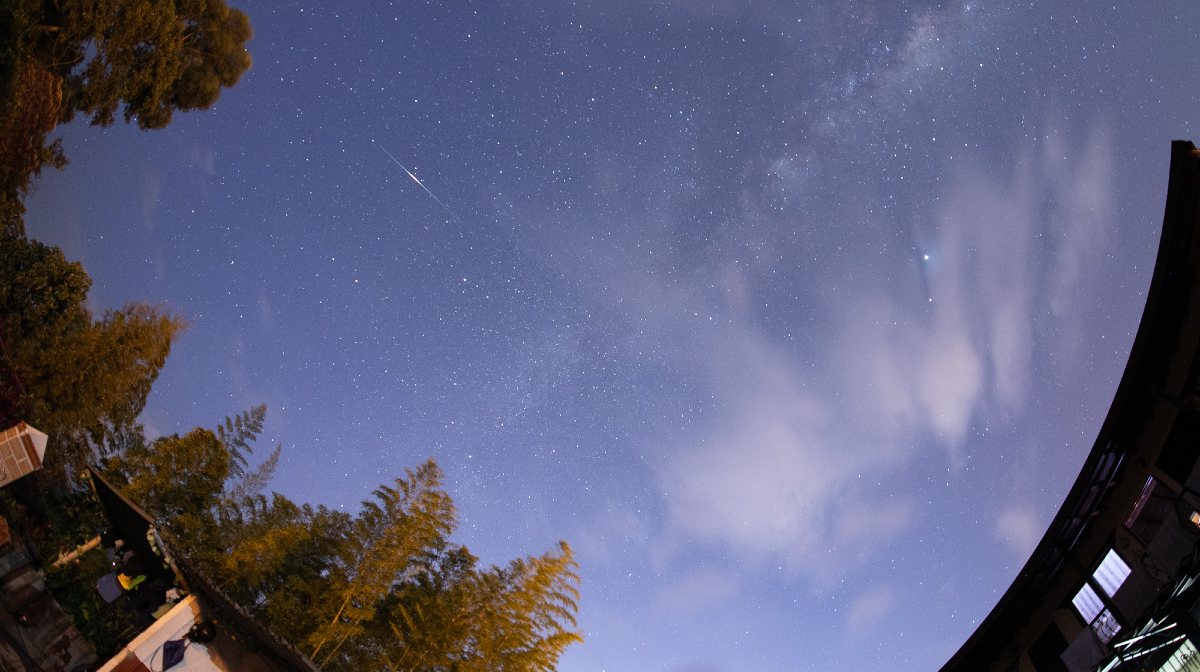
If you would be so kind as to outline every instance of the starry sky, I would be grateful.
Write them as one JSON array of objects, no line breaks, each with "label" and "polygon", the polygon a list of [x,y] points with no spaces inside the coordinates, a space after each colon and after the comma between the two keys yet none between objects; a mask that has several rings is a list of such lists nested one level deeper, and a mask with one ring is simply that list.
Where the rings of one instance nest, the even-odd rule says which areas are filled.
[{"label": "starry sky", "polygon": [[183,432],[262,402],[269,405],[268,440],[285,445],[274,487],[294,499],[353,509],[373,488],[432,455],[443,467],[462,522],[455,538],[490,563],[546,550],[566,538],[581,561],[583,643],[563,656],[561,671],[935,670],[958,648],[1005,590],[1049,523],[1090,448],[1125,364],[1155,260],[1172,138],[1195,139],[1198,6],[1193,2],[785,2],[781,0],[599,0],[507,2],[415,1],[309,4],[278,1],[246,8],[255,29],[252,70],[209,111],[181,114],[162,132],[71,125],[60,129],[72,165],[40,180],[28,201],[27,231],[82,261],[94,279],[93,309],[142,300],[169,306],[190,321],[152,393],[144,419],[151,433]]}]

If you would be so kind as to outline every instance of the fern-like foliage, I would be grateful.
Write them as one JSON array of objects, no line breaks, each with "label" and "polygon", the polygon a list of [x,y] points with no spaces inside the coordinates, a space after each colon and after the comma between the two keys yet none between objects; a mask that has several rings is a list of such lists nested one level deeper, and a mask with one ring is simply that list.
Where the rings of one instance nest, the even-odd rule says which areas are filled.
[{"label": "fern-like foliage", "polygon": [[244,476],[248,467],[248,459],[253,451],[251,444],[263,430],[267,409],[265,404],[261,404],[234,416],[228,416],[217,426],[216,433],[217,437],[230,453],[231,461],[230,473],[231,477],[238,479]]}]

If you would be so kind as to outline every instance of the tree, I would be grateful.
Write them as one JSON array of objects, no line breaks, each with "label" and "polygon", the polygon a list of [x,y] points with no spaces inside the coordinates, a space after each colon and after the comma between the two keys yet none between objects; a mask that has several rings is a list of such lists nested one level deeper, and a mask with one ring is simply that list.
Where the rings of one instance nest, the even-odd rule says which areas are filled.
[{"label": "tree", "polygon": [[215,514],[221,502],[225,483],[229,479],[231,462],[229,453],[213,432],[207,429],[197,428],[183,436],[174,435],[161,437],[149,444],[132,448],[114,460],[112,468],[120,470],[128,479],[127,494],[157,520],[164,521],[174,536],[189,540],[189,545],[198,549],[213,548],[218,541],[218,519]]},{"label": "tree", "polygon": [[91,281],[79,263],[68,263],[59,250],[18,238],[0,237],[0,426],[7,427],[23,419],[34,421],[31,415],[38,395],[29,391],[25,379],[32,379],[40,357],[31,344],[40,343],[46,351],[58,348],[84,329],[88,319],[84,305]]},{"label": "tree", "polygon": [[485,575],[484,581],[489,590],[489,610],[478,640],[475,666],[462,669],[552,672],[556,661],[570,644],[582,641],[582,635],[570,629],[576,626],[575,614],[579,597],[577,567],[572,551],[566,542],[559,542],[558,549],[537,557],[513,560],[506,568],[494,568]]},{"label": "tree", "polygon": [[281,636],[306,647],[314,661],[329,672],[368,669],[420,672],[545,672],[552,669],[567,646],[582,640],[575,628],[579,581],[572,552],[565,542],[545,555],[514,560],[503,567],[479,568],[476,556],[448,539],[456,522],[452,500],[443,489],[441,471],[432,459],[375,491],[356,515],[295,503],[279,493],[259,494],[279,459],[280,448],[253,470],[249,458],[266,416],[262,405],[219,423],[215,432],[198,428],[185,435],[139,441],[136,430],[122,435],[123,452],[109,461],[110,474],[127,484],[126,492],[161,522],[191,563],[221,581],[224,590]]},{"label": "tree", "polygon": [[495,672],[551,672],[566,647],[583,639],[574,629],[578,597],[576,566],[570,546],[561,541],[557,550],[541,556],[515,560],[504,568],[476,569],[476,559],[463,547],[450,548],[431,571],[398,585],[384,611],[384,619],[392,637],[385,659],[372,667],[411,672]]},{"label": "tree", "polygon": [[476,557],[464,547],[452,546],[427,559],[427,571],[418,573],[396,586],[380,608],[380,616],[372,625],[371,635],[381,642],[379,660],[365,661],[364,668],[391,670],[426,670],[447,669],[472,656],[472,645],[487,601],[482,591]]},{"label": "tree", "polygon": [[232,503],[240,502],[260,494],[264,490],[278,465],[282,450],[282,445],[277,445],[267,459],[254,469],[249,470],[249,458],[253,451],[252,444],[263,430],[267,409],[265,404],[261,404],[235,416],[226,418],[216,429],[217,438],[225,446],[230,458],[230,477],[232,481],[228,488],[227,500]]},{"label": "tree", "polygon": [[132,303],[119,310],[108,310],[96,321],[85,306],[91,280],[78,263],[68,262],[58,249],[22,238],[0,235],[0,425],[6,427],[24,420],[53,436],[54,449],[47,453],[47,470],[60,471],[101,455],[136,423],[152,384],[166,360],[175,337],[183,327],[183,321],[156,307]]},{"label": "tree", "polygon": [[25,211],[23,198],[33,177],[40,175],[42,169],[48,166],[61,169],[66,163],[60,139],[45,145],[45,138],[55,126],[58,120],[62,93],[59,78],[30,61],[6,68],[0,63],[0,70],[9,70],[8,76],[0,76],[0,82],[7,81],[7,86],[0,85],[0,160],[0,235],[24,236],[23,215]]},{"label": "tree", "polygon": [[415,562],[438,544],[453,529],[455,514],[451,499],[441,488],[442,473],[434,461],[429,460],[414,470],[406,470],[405,477],[397,479],[394,487],[382,486],[374,492],[375,499],[363,501],[363,509],[352,525],[352,533],[344,545],[339,571],[330,578],[337,610],[309,636],[308,642],[313,648],[310,656],[322,666],[334,661],[338,651],[349,638],[361,635],[364,631],[363,623],[374,618],[376,605],[387,596],[392,586]]},{"label": "tree", "polygon": [[238,515],[229,517],[222,527],[224,535],[220,563],[212,567],[212,575],[222,577],[227,591],[245,607],[271,626],[273,630],[290,641],[301,642],[322,622],[318,607],[330,601],[328,576],[338,568],[339,550],[350,533],[353,518],[344,512],[333,511],[323,506],[297,505],[282,495],[274,493],[270,498],[259,496],[247,498],[237,505]]},{"label": "tree", "polygon": [[111,125],[119,108],[126,123],[135,121],[143,129],[163,128],[171,121],[174,110],[207,109],[217,101],[221,88],[233,86],[252,63],[244,44],[253,36],[247,15],[219,0],[78,0],[42,3],[42,13],[30,12],[38,19],[30,50],[35,60],[62,80],[63,98],[59,120],[68,122],[78,111],[89,115],[94,125]]},{"label": "tree", "polygon": [[119,111],[127,123],[135,121],[143,130],[168,126],[175,110],[209,109],[218,99],[222,88],[233,86],[252,63],[245,46],[253,34],[247,15],[219,0],[2,0],[0,8],[0,234],[23,236],[24,196],[32,179],[48,166],[62,168],[67,164],[60,140],[45,142],[56,124],[72,120],[78,112],[87,115],[93,125],[111,125]]}]

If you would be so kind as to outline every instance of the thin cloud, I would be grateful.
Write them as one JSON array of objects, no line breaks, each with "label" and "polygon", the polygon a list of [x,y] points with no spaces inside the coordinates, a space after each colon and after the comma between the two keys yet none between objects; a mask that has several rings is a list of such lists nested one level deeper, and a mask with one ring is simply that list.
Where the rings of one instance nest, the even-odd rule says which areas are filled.
[{"label": "thin cloud", "polygon": [[688,615],[719,606],[737,595],[738,583],[735,576],[712,567],[703,567],[688,572],[676,579],[660,587],[656,596],[656,604],[657,608],[671,615]]},{"label": "thin cloud", "polygon": [[582,558],[586,558],[589,565],[602,564],[609,567],[619,566],[626,557],[627,549],[644,547],[649,537],[649,529],[645,516],[626,503],[608,499],[593,519],[572,535],[572,542]]},{"label": "thin cloud", "polygon": [[157,226],[157,219],[163,179],[160,172],[149,170],[143,171],[141,202],[141,216],[143,229],[146,234],[153,234]]},{"label": "thin cloud", "polygon": [[703,544],[729,547],[751,566],[770,562],[826,583],[866,560],[880,541],[904,532],[912,518],[910,505],[901,503],[889,508],[879,505],[875,493],[860,484],[864,473],[872,483],[899,456],[891,447],[845,431],[853,425],[826,401],[807,391],[795,364],[782,350],[754,331],[742,327],[704,341],[710,388],[723,412],[683,444],[669,444],[663,452],[656,472],[667,503],[669,536]]},{"label": "thin cloud", "polygon": [[1033,265],[1040,252],[1035,246],[1035,227],[1039,216],[1030,161],[1020,161],[1021,166],[1010,176],[990,176],[978,161],[952,166],[954,175],[949,193],[939,200],[936,216],[942,255],[955,261],[950,273],[933,281],[935,287],[944,284],[952,286],[954,319],[961,321],[954,331],[970,338],[982,373],[986,371],[991,399],[1010,413],[1019,413],[1024,403],[1032,365],[1033,331],[1033,301],[1043,274]]},{"label": "thin cloud", "polygon": [[1045,531],[1045,526],[1035,510],[1027,504],[1017,504],[1000,511],[996,518],[995,537],[1009,547],[1018,558],[1024,559],[1030,555]]},{"label": "thin cloud", "polygon": [[259,327],[265,331],[273,328],[275,321],[275,311],[272,305],[270,294],[265,287],[260,287],[257,292],[257,305],[259,316]]},{"label": "thin cloud", "polygon": [[[698,372],[719,410],[692,437],[664,441],[655,470],[667,503],[667,535],[676,547],[698,544],[731,549],[752,566],[775,562],[822,584],[870,560],[890,539],[907,531],[919,514],[896,473],[916,463],[932,440],[943,447],[950,467],[962,468],[973,429],[992,413],[1018,419],[1028,412],[1034,361],[1034,328],[1045,308],[1047,284],[1078,282],[1067,261],[1078,256],[1082,232],[1048,240],[1037,235],[1049,202],[1082,224],[1067,224],[1067,232],[1091,231],[1108,220],[1082,205],[1097,195],[1112,161],[1103,151],[1089,150],[1098,165],[1069,169],[1044,185],[1045,163],[1029,150],[1009,171],[997,173],[982,159],[957,159],[927,216],[929,257],[919,252],[914,262],[920,269],[901,281],[862,269],[861,278],[847,293],[830,295],[825,311],[837,316],[816,341],[834,344],[809,367],[759,327],[745,307],[753,304],[754,282],[739,276],[724,327],[695,336],[681,324],[665,328],[689,371]],[[895,501],[882,506],[878,489],[863,484],[888,482]],[[676,290],[646,302],[663,306],[690,294]],[[1089,256],[1103,248],[1103,234],[1087,242]],[[643,301],[656,293],[643,284]]]},{"label": "thin cloud", "polygon": [[866,632],[880,623],[887,617],[895,605],[896,599],[895,593],[890,587],[878,587],[866,591],[858,596],[850,606],[847,613],[846,622],[847,636],[854,639],[864,636]]},{"label": "thin cloud", "polygon": [[1052,188],[1049,218],[1053,234],[1057,240],[1049,289],[1050,308],[1057,317],[1069,312],[1082,285],[1087,279],[1087,269],[1096,267],[1116,230],[1115,176],[1116,163],[1110,139],[1112,135],[1105,124],[1095,124],[1089,130],[1082,149],[1069,141],[1063,129],[1052,125],[1047,132],[1042,154],[1042,175]]},{"label": "thin cloud", "polygon": [[[1086,276],[1073,272],[1070,260],[1100,253],[1106,236],[1083,240],[1112,221],[1089,205],[1111,173],[1112,155],[1097,149],[1083,150],[1098,166],[1050,164],[1032,142],[1001,168],[990,157],[963,155],[947,160],[939,185],[903,225],[917,242],[907,266],[890,254],[886,263],[855,259],[852,277],[829,277],[783,261],[759,262],[754,252],[773,239],[772,226],[731,227],[719,245],[696,258],[672,246],[672,231],[650,213],[636,209],[609,216],[614,221],[570,223],[529,249],[549,266],[571,272],[591,300],[595,318],[615,321],[609,355],[652,368],[662,379],[688,381],[679,391],[704,401],[685,426],[664,420],[662,429],[642,428],[632,439],[649,468],[661,500],[639,517],[649,565],[667,576],[703,557],[731,556],[748,572],[776,566],[819,587],[831,585],[877,560],[886,545],[921,523],[921,479],[907,480],[913,469],[946,466],[952,474],[966,465],[975,432],[997,413],[1016,421],[1029,413],[1035,361],[1034,335],[1048,312],[1047,287],[1077,287]],[[837,165],[812,165],[812,156],[764,158],[782,189],[801,199],[813,180],[828,189]],[[821,318],[793,327],[808,345],[801,348],[771,327],[768,297],[777,302],[782,282],[798,287],[789,294]],[[1090,217],[1068,235],[1044,236],[1049,203],[1070,218]],[[805,226],[834,226],[839,213],[794,213]],[[780,261],[805,251],[782,239],[769,257]],[[766,217],[749,191],[740,205],[747,217]],[[846,235],[888,240],[884,231],[861,229]],[[1098,143],[1105,134],[1095,131],[1086,142]],[[590,234],[599,228],[607,232],[603,241]]]}]

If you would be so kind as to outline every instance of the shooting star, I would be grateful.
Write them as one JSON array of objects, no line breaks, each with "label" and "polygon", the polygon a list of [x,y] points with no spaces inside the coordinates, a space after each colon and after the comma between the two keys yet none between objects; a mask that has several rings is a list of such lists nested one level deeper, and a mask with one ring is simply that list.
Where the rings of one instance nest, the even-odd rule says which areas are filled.
[{"label": "shooting star", "polygon": [[402,164],[387,150],[382,145],[378,145],[380,149],[432,198],[457,222],[462,223],[461,219],[440,199],[428,189],[422,181],[418,178]]}]

